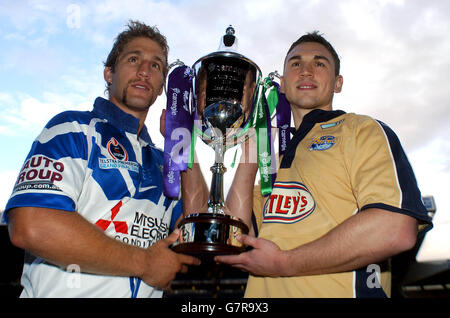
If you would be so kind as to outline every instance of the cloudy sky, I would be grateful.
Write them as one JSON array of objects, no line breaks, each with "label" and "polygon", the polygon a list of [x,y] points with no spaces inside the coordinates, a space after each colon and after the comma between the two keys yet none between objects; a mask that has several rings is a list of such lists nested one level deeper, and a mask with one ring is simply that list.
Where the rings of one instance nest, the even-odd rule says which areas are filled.
[{"label": "cloudy sky", "polygon": [[[229,24],[235,26],[240,51],[260,66],[264,75],[275,70],[282,71],[282,64],[286,51],[292,42],[305,32],[319,30],[335,47],[341,58],[341,72],[344,77],[343,91],[335,97],[334,108],[369,115],[383,121],[396,131],[415,171],[422,194],[434,196],[437,208],[434,229],[428,233],[419,255],[419,261],[450,259],[450,197],[448,187],[450,179],[450,100],[448,93],[450,82],[450,2],[446,0],[338,0],[238,0],[218,1],[184,0],[162,1],[121,1],[117,0],[97,1],[12,1],[0,0],[0,136],[2,152],[0,158],[0,210],[4,208],[19,170],[32,142],[49,119],[58,112],[69,109],[89,110],[96,96],[104,96],[103,65],[115,37],[122,30],[129,19],[136,19],[159,28],[168,38],[170,48],[169,61],[180,59],[190,66],[200,57],[217,50],[220,38]],[[165,96],[161,96],[153,107],[147,121],[154,142],[162,147],[163,141],[158,131],[160,110],[165,107]],[[207,170],[212,164],[212,159],[201,163]],[[227,184],[234,171],[229,168]],[[209,149],[200,147],[198,151],[206,153]]]}]

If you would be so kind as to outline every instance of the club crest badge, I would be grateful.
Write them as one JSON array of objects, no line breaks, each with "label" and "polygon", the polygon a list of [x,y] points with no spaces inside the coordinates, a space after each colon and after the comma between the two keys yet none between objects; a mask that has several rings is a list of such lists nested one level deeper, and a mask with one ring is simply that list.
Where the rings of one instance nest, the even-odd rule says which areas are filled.
[{"label": "club crest badge", "polygon": [[327,150],[334,146],[336,142],[336,137],[328,135],[327,136],[323,136],[315,138],[312,139],[312,143],[309,148],[310,151],[316,150],[321,151]]},{"label": "club crest badge", "polygon": [[305,185],[297,182],[275,182],[272,193],[267,200],[264,207],[264,223],[295,223],[309,216],[315,209],[315,202],[312,195]]},{"label": "club crest badge", "polygon": [[106,146],[107,151],[111,158],[98,158],[99,164],[99,169],[119,169],[123,168],[133,172],[139,173],[139,164],[133,161],[129,161],[129,157],[127,152],[125,148],[113,137],[109,141]]},{"label": "club crest badge", "polygon": [[122,161],[128,161],[128,155],[124,147],[113,137],[112,137],[108,143],[106,149],[107,147],[108,152],[112,158]]}]

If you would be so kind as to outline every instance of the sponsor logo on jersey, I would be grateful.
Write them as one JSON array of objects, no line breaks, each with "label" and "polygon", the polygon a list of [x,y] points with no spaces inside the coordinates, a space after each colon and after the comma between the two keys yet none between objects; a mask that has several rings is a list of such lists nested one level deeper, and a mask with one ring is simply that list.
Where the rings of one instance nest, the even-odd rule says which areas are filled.
[{"label": "sponsor logo on jersey", "polygon": [[326,135],[326,136],[317,137],[312,139],[312,143],[309,148],[310,151],[316,150],[321,151],[327,150],[331,148],[336,142],[336,137],[330,135]]},{"label": "sponsor logo on jersey", "polygon": [[125,243],[140,247],[147,248],[157,241],[168,236],[169,224],[157,217],[150,216],[138,211],[135,212],[134,217],[127,217],[128,221],[118,220],[117,214],[118,215],[122,207],[122,201],[119,201],[109,212],[104,218],[97,220],[95,224],[101,229],[111,235],[116,239]]},{"label": "sponsor logo on jersey", "polygon": [[139,171],[139,164],[132,161],[128,161],[128,154],[124,147],[113,137],[109,141],[106,146],[108,153],[112,158],[99,158],[99,167],[102,169],[117,169],[122,168],[138,173]]},{"label": "sponsor logo on jersey", "polygon": [[64,180],[63,179],[64,164],[57,160],[51,159],[42,155],[35,155],[28,159],[24,164],[20,172],[14,187],[14,192],[29,190],[41,190],[62,191],[54,183]]},{"label": "sponsor logo on jersey", "polygon": [[122,201],[120,201],[110,210],[111,214],[108,219],[99,219],[95,224],[105,232],[112,223],[117,234],[118,233],[128,234],[128,228],[127,223],[123,221],[119,221],[115,220],[116,217],[119,212],[122,205]]},{"label": "sponsor logo on jersey", "polygon": [[272,193],[267,200],[264,207],[264,223],[295,223],[309,216],[315,210],[315,202],[312,195],[305,185],[297,182],[275,182]]}]

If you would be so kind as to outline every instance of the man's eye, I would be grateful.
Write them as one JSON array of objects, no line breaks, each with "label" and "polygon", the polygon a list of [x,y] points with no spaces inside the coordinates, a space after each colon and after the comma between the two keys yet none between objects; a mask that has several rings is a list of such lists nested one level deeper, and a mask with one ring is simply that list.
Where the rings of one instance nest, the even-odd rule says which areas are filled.
[{"label": "man's eye", "polygon": [[320,67],[324,67],[325,65],[325,64],[321,62],[317,62],[316,65],[316,66]]},{"label": "man's eye", "polygon": [[153,68],[160,70],[161,68],[160,64],[156,63],[153,63],[152,67],[153,65]]},{"label": "man's eye", "polygon": [[138,62],[137,61],[137,57],[133,56],[129,58],[128,61],[132,63]]}]

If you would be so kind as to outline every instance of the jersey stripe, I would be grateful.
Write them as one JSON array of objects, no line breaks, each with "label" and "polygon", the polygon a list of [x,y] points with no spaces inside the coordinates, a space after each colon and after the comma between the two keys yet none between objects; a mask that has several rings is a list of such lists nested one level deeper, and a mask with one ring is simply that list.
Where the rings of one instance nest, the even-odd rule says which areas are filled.
[{"label": "jersey stripe", "polygon": [[398,168],[392,152],[391,142],[390,141],[382,124],[378,121],[375,122],[380,126],[385,137],[388,142],[386,143],[388,147],[390,156],[392,161],[393,166],[395,167],[394,171],[395,173],[395,177],[398,190],[400,195],[399,199],[398,208],[401,208],[402,204],[403,197],[403,193],[401,188],[398,176]]},{"label": "jersey stripe", "polygon": [[389,144],[395,165],[398,182],[400,188],[400,192],[402,195],[400,204],[400,208],[405,211],[410,215],[426,223],[430,223],[425,207],[420,200],[416,199],[422,197],[412,168],[403,149],[397,136],[387,125],[380,121],[378,121],[384,132],[389,142]]}]

